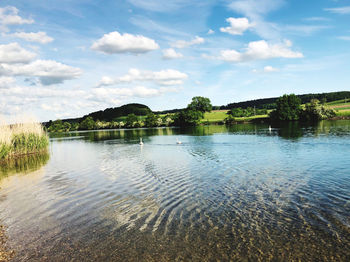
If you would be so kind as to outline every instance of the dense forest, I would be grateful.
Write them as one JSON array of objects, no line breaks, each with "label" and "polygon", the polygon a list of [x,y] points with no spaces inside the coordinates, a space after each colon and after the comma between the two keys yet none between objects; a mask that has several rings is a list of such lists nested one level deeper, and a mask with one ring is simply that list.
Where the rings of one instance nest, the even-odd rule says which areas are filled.
[{"label": "dense forest", "polygon": [[[278,98],[279,97],[275,97],[273,98],[268,98],[253,100],[245,101],[243,102],[231,103],[225,106],[220,106],[219,109],[224,110],[224,109],[243,108],[254,107],[264,109],[275,109],[276,107],[276,102]],[[320,101],[325,101],[330,102],[347,98],[350,98],[350,91],[342,91],[340,92],[320,93],[314,94],[310,94],[296,95],[301,101],[302,105],[303,104],[307,103],[313,99],[316,99]]]},{"label": "dense forest", "polygon": [[83,117],[84,119],[88,117],[92,117],[94,120],[109,121],[115,120],[116,118],[129,115],[130,114],[134,114],[139,116],[143,116],[148,114],[152,112],[150,108],[147,106],[142,104],[138,104],[134,103],[135,104],[129,104],[114,108],[107,108],[107,109],[91,113]]}]

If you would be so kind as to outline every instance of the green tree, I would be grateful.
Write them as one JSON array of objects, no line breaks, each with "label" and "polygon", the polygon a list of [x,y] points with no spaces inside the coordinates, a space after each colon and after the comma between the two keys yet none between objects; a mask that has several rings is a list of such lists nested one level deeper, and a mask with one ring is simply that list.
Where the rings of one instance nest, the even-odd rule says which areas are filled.
[{"label": "green tree", "polygon": [[50,123],[52,124],[48,127],[48,132],[64,132],[64,126],[62,120],[56,120]]},{"label": "green tree", "polygon": [[129,127],[134,127],[135,123],[139,122],[138,121],[138,119],[136,115],[134,114],[128,114],[126,120],[126,126]]},{"label": "green tree", "polygon": [[299,120],[299,118],[301,111],[301,100],[296,95],[292,94],[288,95],[284,95],[276,100],[276,109],[270,113],[270,117],[274,120],[283,121],[294,121]]},{"label": "green tree", "polygon": [[212,111],[212,106],[209,98],[202,97],[200,96],[195,96],[197,97],[193,97],[191,102],[187,107],[187,109],[194,111],[199,111],[203,113]]},{"label": "green tree", "polygon": [[158,118],[154,113],[149,113],[146,117],[145,122],[145,126],[149,127],[153,127],[157,126],[158,120],[157,122]]},{"label": "green tree", "polygon": [[305,109],[303,110],[302,111],[300,116],[301,120],[306,121],[316,121],[324,119],[327,119],[335,116],[335,112],[331,109],[327,109],[325,106],[321,105],[320,104],[319,100],[313,98],[310,102],[305,105]]},{"label": "green tree", "polygon": [[69,132],[71,128],[71,124],[68,122],[64,122],[63,126],[64,130],[64,132]]},{"label": "green tree", "polygon": [[84,119],[79,125],[79,129],[82,130],[91,130],[95,128],[95,122],[92,117],[88,117]]},{"label": "green tree", "polygon": [[175,125],[180,126],[194,126],[199,124],[201,119],[203,118],[203,114],[201,111],[197,111],[188,109],[185,109],[176,114],[174,119]]}]

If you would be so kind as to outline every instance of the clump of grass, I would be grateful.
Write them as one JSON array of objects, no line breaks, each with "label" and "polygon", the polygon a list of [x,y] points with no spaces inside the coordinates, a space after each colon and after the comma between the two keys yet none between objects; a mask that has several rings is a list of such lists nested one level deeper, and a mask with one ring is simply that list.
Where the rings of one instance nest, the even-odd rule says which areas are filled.
[{"label": "clump of grass", "polygon": [[30,154],[43,151],[48,148],[49,141],[48,137],[40,123],[34,121],[18,123],[10,125],[8,125],[3,120],[0,124],[0,159],[4,159],[22,155]]}]

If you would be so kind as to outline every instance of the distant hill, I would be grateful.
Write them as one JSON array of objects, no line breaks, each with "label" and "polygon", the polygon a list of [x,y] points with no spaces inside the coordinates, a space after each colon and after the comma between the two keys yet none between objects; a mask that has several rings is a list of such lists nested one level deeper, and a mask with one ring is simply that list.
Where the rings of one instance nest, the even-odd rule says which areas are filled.
[{"label": "distant hill", "polygon": [[[126,116],[129,114],[141,115],[146,115],[152,111],[148,106],[141,104],[134,103],[112,108],[108,108],[104,110],[93,112],[81,118],[63,119],[62,121],[71,123],[75,122],[79,122],[83,119],[90,116],[95,120],[106,121],[110,121],[115,119],[119,117]],[[222,109],[220,110],[242,107],[240,108],[254,107],[264,109],[271,109],[275,108],[278,97],[274,97],[272,98],[266,98],[246,101],[234,103],[229,104],[220,106],[214,106],[213,109]],[[341,91],[339,92],[320,93],[314,94],[310,94],[296,95],[301,99],[302,103],[307,103],[312,99],[316,99],[321,100],[325,98],[328,102],[330,102],[347,98],[350,98],[350,91]],[[156,111],[153,113],[160,114],[175,113],[183,109],[171,109],[173,110]],[[46,122],[43,124],[48,124],[51,122]]]},{"label": "distant hill", "polygon": [[140,115],[138,116],[146,115],[151,112],[152,112],[150,108],[147,106],[142,104],[132,103],[134,104],[129,104],[118,107],[112,108],[108,108],[102,111],[103,110],[95,112],[94,112],[84,116],[83,118],[89,117],[89,116],[93,118],[94,120],[109,121],[113,120],[116,118],[123,116],[128,116],[126,115],[131,114]]},{"label": "distant hill", "polygon": [[[265,109],[274,109],[276,105],[276,101],[279,97],[276,97],[272,98],[266,98],[262,99],[252,100],[241,102],[227,104],[226,106],[220,106],[219,109],[229,109],[241,107],[242,108],[253,107]],[[339,100],[346,98],[350,98],[350,91],[343,91],[339,92],[321,93],[313,94],[309,94],[297,95],[301,100],[303,104],[308,102],[312,99],[317,99],[321,101],[321,100],[325,98],[328,102]]]}]

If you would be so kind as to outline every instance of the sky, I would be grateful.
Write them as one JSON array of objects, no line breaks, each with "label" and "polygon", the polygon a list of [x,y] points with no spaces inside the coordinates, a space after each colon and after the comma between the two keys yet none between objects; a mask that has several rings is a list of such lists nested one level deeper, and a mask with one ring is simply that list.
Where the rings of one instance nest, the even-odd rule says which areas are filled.
[{"label": "sky", "polygon": [[91,112],[130,103],[140,103],[148,105],[153,111],[186,107],[194,96],[209,97],[213,105],[225,105],[229,103],[293,93],[298,94],[343,91],[350,91],[350,2],[346,0],[209,0],[205,1],[197,0],[106,0],[102,1],[92,0],[0,0],[0,114],[6,117],[25,113],[34,115],[41,121],[84,116]]}]

